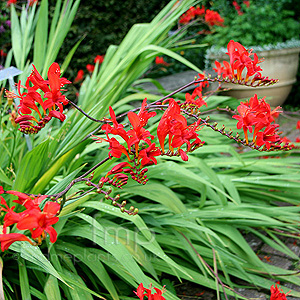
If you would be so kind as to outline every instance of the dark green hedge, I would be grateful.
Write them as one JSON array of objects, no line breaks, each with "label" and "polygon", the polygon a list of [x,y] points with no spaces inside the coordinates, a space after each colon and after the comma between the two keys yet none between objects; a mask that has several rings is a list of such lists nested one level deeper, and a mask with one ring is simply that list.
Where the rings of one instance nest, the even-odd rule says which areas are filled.
[{"label": "dark green hedge", "polygon": [[[78,12],[71,29],[65,41],[59,57],[61,62],[71,48],[82,36],[86,34],[86,36],[72,59],[71,68],[74,73],[69,75],[73,75],[80,69],[85,69],[86,64],[93,63],[93,60],[96,55],[101,55],[105,53],[109,45],[114,44],[118,45],[129,30],[135,23],[141,23],[150,22],[156,15],[170,0],[126,0],[122,1],[118,0],[92,0],[88,1],[81,1]],[[51,0],[50,3],[53,7],[56,1]]]}]

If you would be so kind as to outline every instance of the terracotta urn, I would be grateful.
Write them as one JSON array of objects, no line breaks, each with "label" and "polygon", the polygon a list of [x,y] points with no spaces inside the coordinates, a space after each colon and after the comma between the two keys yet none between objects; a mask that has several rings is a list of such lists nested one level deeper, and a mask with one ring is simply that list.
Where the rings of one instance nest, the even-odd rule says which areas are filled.
[{"label": "terracotta urn", "polygon": [[[280,80],[275,85],[263,87],[258,87],[256,88],[233,84],[224,84],[223,87],[230,90],[222,92],[223,94],[231,96],[238,99],[248,98],[252,97],[255,93],[260,97],[266,96],[266,101],[273,107],[283,104],[292,89],[292,85],[296,82],[296,76],[298,68],[300,47],[299,48],[279,49],[256,52],[259,59],[264,58],[264,60],[260,65],[263,70],[261,75]],[[221,62],[225,60],[229,61],[229,56],[225,54],[218,55],[214,54],[209,54],[207,58],[208,58],[213,69],[214,65],[214,61],[217,60]]]}]

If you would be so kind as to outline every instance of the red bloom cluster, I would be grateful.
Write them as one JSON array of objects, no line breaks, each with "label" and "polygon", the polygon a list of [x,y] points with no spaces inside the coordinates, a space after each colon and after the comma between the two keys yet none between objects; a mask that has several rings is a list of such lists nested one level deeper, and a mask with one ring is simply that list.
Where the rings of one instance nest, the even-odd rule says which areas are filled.
[{"label": "red bloom cluster", "polygon": [[236,115],[232,117],[238,120],[237,127],[239,129],[243,128],[245,136],[246,141],[248,144],[248,129],[251,134],[253,131],[253,141],[256,146],[260,147],[262,146],[267,149],[280,147],[280,143],[285,143],[283,139],[281,139],[277,133],[279,125],[275,123],[274,117],[278,117],[280,106],[271,111],[270,105],[266,103],[264,99],[258,99],[256,94],[252,97],[246,102],[241,102],[237,109],[240,114]]},{"label": "red bloom cluster", "polygon": [[46,233],[50,235],[50,240],[53,244],[57,238],[57,234],[52,225],[56,223],[60,219],[56,216],[59,213],[60,205],[59,203],[51,202],[46,202],[42,211],[39,206],[46,196],[31,197],[23,193],[15,191],[4,191],[0,185],[0,194],[5,194],[3,193],[14,195],[19,199],[12,201],[25,207],[24,211],[18,213],[14,211],[15,207],[14,205],[11,209],[7,204],[4,198],[0,195],[1,203],[0,211],[6,212],[5,217],[4,215],[3,231],[0,235],[1,250],[4,251],[8,249],[10,245],[16,241],[27,241],[33,245],[37,243],[32,242],[28,237],[20,233],[7,233],[7,228],[15,223],[18,230],[29,230],[32,238],[39,244],[46,238]]},{"label": "red bloom cluster", "polygon": [[241,10],[241,6],[236,2],[238,1],[233,1],[232,3],[236,10],[239,15],[242,15],[243,13]]},{"label": "red bloom cluster", "polygon": [[220,15],[218,12],[210,10],[207,9],[205,15],[205,22],[210,26],[223,26],[224,22],[224,20]]},{"label": "red bloom cluster", "polygon": [[84,74],[84,72],[81,68],[77,73],[77,74],[74,80],[74,84],[79,82],[83,80]]},{"label": "red bloom cluster", "polygon": [[[78,83],[83,80],[84,76],[84,70],[80,69],[77,73],[77,74],[74,80],[74,83]],[[104,60],[105,56],[106,55],[97,55],[94,59],[94,63],[102,64]],[[87,71],[91,74],[94,72],[95,66],[96,65],[91,64],[87,64],[86,67]]]},{"label": "red bloom cluster", "polygon": [[[247,71],[245,82],[247,82],[251,76],[256,75],[262,76],[259,72],[263,70],[257,65],[263,60],[258,60],[258,57],[256,53],[252,53],[252,50],[248,50],[243,46],[239,43],[232,40],[228,44],[227,48],[228,52],[225,54],[228,54],[230,59],[230,64],[224,61],[224,67],[222,67],[220,63],[216,61],[216,69],[214,69],[218,74],[224,77],[234,78],[240,81],[243,80],[242,73],[246,67]],[[253,61],[251,57],[249,57],[253,55]]]},{"label": "red bloom cluster", "polygon": [[[101,141],[105,141],[109,143],[109,157],[113,157],[120,158],[122,154],[126,155],[129,163],[121,163],[114,167],[106,176],[107,177],[101,179],[102,182],[106,182],[119,187],[127,183],[128,176],[122,173],[129,173],[133,179],[139,183],[145,184],[147,181],[147,176],[144,174],[148,171],[143,167],[158,163],[157,162],[155,157],[161,155],[161,152],[152,141],[155,137],[143,127],[147,125],[149,118],[153,117],[157,114],[154,112],[149,112],[146,110],[147,100],[146,97],[138,114],[131,111],[127,114],[131,126],[128,131],[125,130],[123,125],[118,123],[114,111],[110,106],[109,110],[111,119],[105,121],[113,122],[111,126],[109,123],[104,124],[101,129],[105,131],[107,139],[100,138],[96,138]],[[115,137],[109,137],[109,134],[115,135],[121,137],[128,147],[124,147]],[[108,179],[108,175],[114,175],[113,179]]]},{"label": "red bloom cluster", "polygon": [[29,6],[33,6],[35,3],[38,4],[38,0],[28,0],[28,4]]},{"label": "red bloom cluster", "polygon": [[209,86],[209,82],[205,80],[205,75],[203,74],[198,74],[199,78],[196,79],[199,80],[203,80],[202,82],[194,84],[197,86],[194,90],[192,94],[188,93],[185,94],[185,99],[187,100],[183,103],[181,105],[182,108],[189,108],[191,113],[198,112],[200,107],[201,108],[203,105],[207,106],[207,104],[203,98],[202,91],[204,87],[208,87]]},{"label": "red bloom cluster", "polygon": [[[168,147],[171,154],[180,155],[183,160],[187,162],[188,158],[186,152],[190,152],[193,151],[199,147],[203,146],[204,142],[199,139],[196,131],[200,130],[200,120],[188,126],[186,118],[181,114],[181,108],[175,100],[171,98],[169,101],[169,106],[164,113],[159,123],[157,130],[157,134],[162,151],[164,153],[164,146],[165,140],[168,135],[169,139],[168,141],[169,147]],[[186,143],[186,151],[180,148]],[[177,147],[177,151],[175,154],[174,152]],[[192,143],[191,140],[195,140]]]},{"label": "red bloom cluster", "polygon": [[[22,86],[20,80],[18,84],[18,95],[8,91],[5,92],[8,98],[20,98],[20,103],[18,109],[19,117],[14,121],[20,125],[20,130],[25,133],[36,133],[41,129],[50,121],[52,117],[57,118],[62,121],[64,121],[66,116],[63,113],[63,105],[69,104],[65,96],[61,92],[61,88],[66,84],[72,83],[65,78],[60,78],[60,68],[57,63],[53,63],[49,68],[48,73],[48,80],[44,80],[33,64],[34,69],[31,74],[27,79],[25,86]],[[44,99],[42,99],[41,94],[36,91],[40,89],[44,94]],[[38,120],[35,116],[31,115],[35,111],[40,119]],[[21,86],[25,89],[26,90],[21,94]],[[39,107],[43,108],[41,112]],[[33,122],[37,124],[35,126]]]},{"label": "red bloom cluster", "polygon": [[[298,120],[296,125],[296,129],[300,130],[300,120]],[[300,141],[300,137],[299,136],[297,137],[296,138],[295,142],[299,143]]]},{"label": "red bloom cluster", "polygon": [[283,290],[278,288],[277,284],[272,286],[271,287],[271,295],[270,300],[287,300],[286,295],[283,291],[281,291]]},{"label": "red bloom cluster", "polygon": [[181,24],[187,24],[198,17],[204,18],[203,21],[209,26],[223,26],[224,20],[219,14],[218,12],[207,9],[206,11],[204,6],[203,5],[201,9],[198,5],[195,9],[195,7],[190,7],[190,9],[180,17],[179,22]]},{"label": "red bloom cluster", "polygon": [[[237,12],[239,15],[243,15],[243,13],[241,9],[241,7],[238,3],[237,1],[233,1],[232,4],[235,8]],[[248,8],[250,5],[250,1],[243,1],[243,2]]]},{"label": "red bloom cluster", "polygon": [[17,0],[8,0],[7,2],[7,6],[10,6],[12,4],[16,4],[17,2]]},{"label": "red bloom cluster", "polygon": [[195,9],[195,7],[190,7],[190,9],[180,17],[179,22],[181,24],[186,24],[190,22],[192,20],[199,16],[204,16],[205,14],[205,8],[203,5],[201,9],[198,5]]},{"label": "red bloom cluster", "polygon": [[105,56],[106,55],[97,55],[94,60],[94,63],[97,63],[102,64],[104,60]]},{"label": "red bloom cluster", "polygon": [[165,59],[162,57],[156,56],[155,60],[155,64],[160,65],[167,66],[171,65],[170,64],[163,60]]},{"label": "red bloom cluster", "polygon": [[142,283],[138,286],[137,291],[134,291],[134,293],[138,296],[140,300],[144,300],[144,297],[147,296],[148,300],[165,300],[165,298],[161,295],[165,292],[164,288],[164,286],[162,290],[158,289],[159,288],[154,288],[155,292],[156,293],[152,294],[152,290],[151,286],[150,289],[145,288]]},{"label": "red bloom cluster", "polygon": [[[216,68],[214,69],[220,77],[227,78],[233,80],[234,83],[236,79],[240,84],[247,84],[248,82],[252,85],[256,83],[265,85],[270,84],[277,82],[277,80],[266,78],[261,75],[260,71],[262,71],[261,67],[257,65],[263,61],[259,60],[256,53],[252,53],[252,49],[248,51],[244,46],[237,42],[232,40],[228,43],[227,48],[228,52],[225,54],[229,55],[230,62],[223,61],[223,66],[219,61],[215,61]],[[245,69],[246,74],[244,75],[242,74]],[[251,57],[253,54],[253,60]],[[250,81],[250,76],[252,78]]]},{"label": "red bloom cluster", "polygon": [[89,73],[93,73],[94,69],[95,69],[95,65],[89,64],[88,65],[87,63],[86,68]]},{"label": "red bloom cluster", "polygon": [[3,58],[7,56],[7,54],[4,50],[0,49],[0,57],[4,57]]}]

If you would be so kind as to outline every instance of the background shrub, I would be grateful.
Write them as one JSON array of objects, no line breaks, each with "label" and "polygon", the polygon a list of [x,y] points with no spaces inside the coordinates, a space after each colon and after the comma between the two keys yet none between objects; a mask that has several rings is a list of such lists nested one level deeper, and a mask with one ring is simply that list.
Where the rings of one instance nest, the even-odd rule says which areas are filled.
[{"label": "background shrub", "polygon": [[[118,45],[132,26],[136,23],[141,23],[150,22],[157,14],[170,0],[153,0],[149,1],[139,0],[127,0],[125,1],[111,0],[106,1],[102,0],[91,0],[90,2],[82,1],[79,8],[71,29],[65,41],[65,44],[60,53],[59,57],[62,61],[71,48],[82,36],[87,35],[84,39],[73,57],[72,62],[71,78],[76,76],[76,72],[80,69],[85,69],[86,64],[92,64],[96,55],[101,55],[105,53],[110,44],[114,44]],[[51,0],[50,2],[54,9],[55,1]]]}]

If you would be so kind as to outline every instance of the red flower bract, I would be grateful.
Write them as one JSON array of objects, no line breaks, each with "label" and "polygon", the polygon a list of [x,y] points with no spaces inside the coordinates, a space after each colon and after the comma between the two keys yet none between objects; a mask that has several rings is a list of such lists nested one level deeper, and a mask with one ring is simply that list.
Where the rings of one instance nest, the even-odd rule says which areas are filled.
[{"label": "red flower bract", "polygon": [[84,75],[84,71],[82,69],[78,71],[76,76],[74,80],[74,83],[78,83],[79,82],[83,79]]},{"label": "red flower bract", "polygon": [[277,284],[272,286],[271,287],[271,295],[270,300],[287,300],[286,295],[282,290],[278,288]]},{"label": "red flower bract", "polygon": [[[166,137],[169,136],[169,149],[173,154],[174,148],[178,148],[178,152],[181,148],[181,151],[177,153],[186,160],[186,156],[182,152],[181,146],[186,143],[187,147],[187,152],[192,150],[191,147],[193,146],[197,148],[203,145],[203,143],[198,137],[196,131],[200,129],[199,126],[199,121],[196,122],[188,126],[185,117],[181,113],[180,107],[175,100],[171,98],[169,101],[169,106],[164,113],[159,123],[157,130],[157,135],[162,151],[164,151],[164,145]],[[196,139],[192,144],[190,143],[191,139]]]},{"label": "red flower bract", "polygon": [[161,295],[165,292],[164,288],[164,286],[162,290],[157,288],[154,288],[155,292],[156,293],[152,294],[152,289],[151,285],[149,289],[148,289],[144,287],[142,283],[138,286],[137,291],[134,291],[134,293],[138,296],[140,300],[143,300],[145,296],[147,296],[148,300],[165,300],[165,298]]},{"label": "red flower bract", "polygon": [[8,234],[0,234],[0,238],[1,248],[2,251],[8,250],[11,244],[17,241],[26,241],[32,244],[33,244],[31,240],[26,236],[24,234],[18,233],[10,233]]},{"label": "red flower bract", "polygon": [[94,60],[94,63],[97,63],[102,64],[104,60],[105,55],[97,55]]},{"label": "red flower bract", "polygon": [[[229,54],[230,63],[223,61],[223,66],[219,61],[215,61],[216,68],[213,69],[218,73],[218,76],[225,78],[232,82],[255,87],[265,85],[270,85],[276,83],[278,80],[262,76],[263,75],[259,72],[263,70],[257,65],[263,61],[259,60],[257,54],[252,52],[252,49],[248,50],[241,44],[232,40],[228,43],[227,48],[228,52],[225,54]],[[253,56],[253,58],[250,57]]]},{"label": "red flower bract", "polygon": [[29,230],[33,239],[37,241],[39,245],[46,237],[46,233],[48,233],[50,238],[50,242],[54,243],[57,238],[57,234],[52,225],[58,222],[59,218],[57,216],[60,209],[60,204],[53,202],[46,202],[42,211],[39,206],[42,201],[46,199],[46,196],[42,196],[32,197],[16,191],[4,191],[1,186],[0,194],[5,194],[3,193],[14,195],[19,198],[13,202],[20,204],[25,207],[25,210],[21,212],[15,212],[15,206],[10,208],[7,204],[4,198],[0,196],[1,202],[0,211],[6,212],[4,217],[3,232],[0,236],[2,251],[7,250],[12,243],[16,241],[27,241],[35,245],[29,238],[22,234],[6,233],[8,227],[14,224],[16,224],[17,229],[22,230]]},{"label": "red flower bract", "polygon": [[169,66],[170,64],[166,62],[165,62],[163,57],[156,56],[155,61],[156,64],[159,65]]},{"label": "red flower bract", "polygon": [[[65,96],[61,94],[61,88],[66,84],[70,84],[71,82],[61,76],[60,68],[57,63],[53,63],[49,68],[48,73],[48,80],[44,80],[33,64],[33,71],[28,77],[24,88],[19,81],[18,86],[18,96],[11,92],[6,92],[7,97],[16,98],[20,98],[20,103],[18,106],[18,110],[19,116],[14,121],[20,125],[20,130],[25,133],[36,133],[40,130],[50,121],[52,117],[58,118],[59,120],[64,121],[66,116],[63,113],[63,105],[67,105],[68,101]],[[43,99],[38,91],[40,89],[44,94]],[[21,94],[21,86],[22,87],[26,90]],[[32,115],[35,111],[36,115]]]}]

